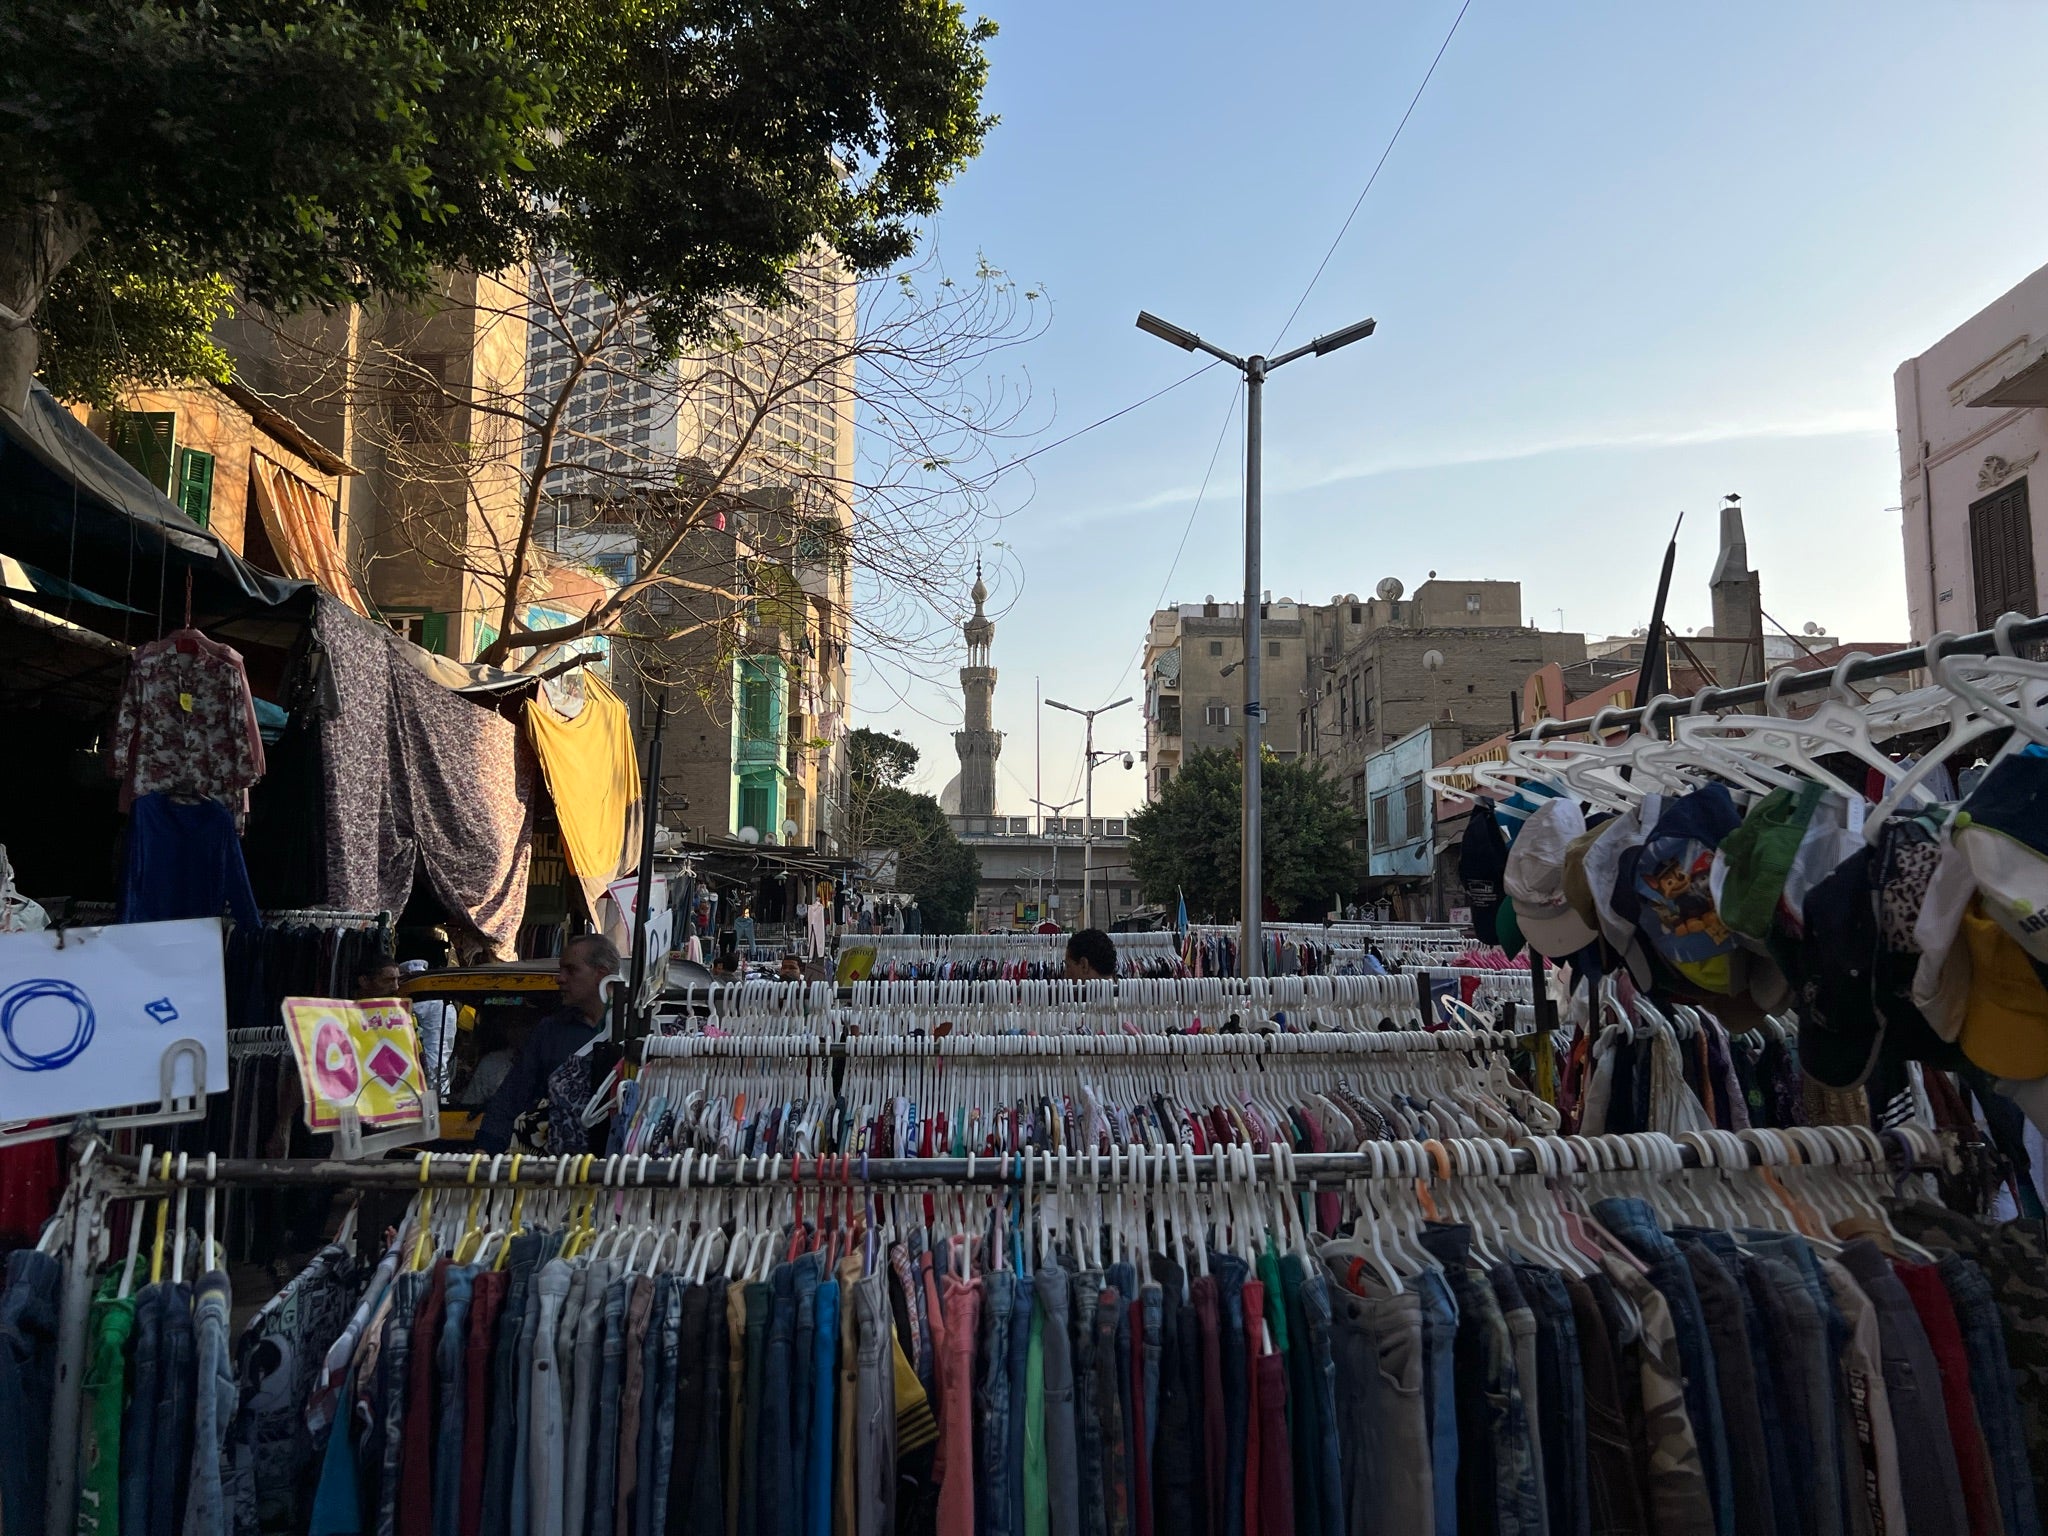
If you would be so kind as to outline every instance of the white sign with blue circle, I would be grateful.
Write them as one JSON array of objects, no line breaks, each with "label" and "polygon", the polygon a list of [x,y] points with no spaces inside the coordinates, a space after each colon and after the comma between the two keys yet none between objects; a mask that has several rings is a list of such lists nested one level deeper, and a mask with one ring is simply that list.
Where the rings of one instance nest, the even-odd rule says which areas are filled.
[{"label": "white sign with blue circle", "polygon": [[[161,1063],[166,1052],[180,1041],[196,1041],[204,1050],[207,1093],[228,1088],[222,926],[215,918],[0,934],[0,1123],[53,1119],[158,1103],[162,1097]],[[175,1092],[193,1093],[189,1066],[180,1065]]]}]

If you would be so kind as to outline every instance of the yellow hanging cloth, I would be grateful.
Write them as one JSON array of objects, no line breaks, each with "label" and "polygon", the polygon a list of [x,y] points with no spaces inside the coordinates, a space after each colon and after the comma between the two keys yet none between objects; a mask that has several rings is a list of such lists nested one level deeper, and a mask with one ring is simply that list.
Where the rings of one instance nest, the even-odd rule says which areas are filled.
[{"label": "yellow hanging cloth", "polygon": [[555,805],[566,862],[582,884],[592,912],[606,885],[636,870],[641,836],[641,778],[625,706],[600,678],[586,670],[583,675],[584,705],[575,718],[562,718],[538,695],[527,706],[526,721]]}]

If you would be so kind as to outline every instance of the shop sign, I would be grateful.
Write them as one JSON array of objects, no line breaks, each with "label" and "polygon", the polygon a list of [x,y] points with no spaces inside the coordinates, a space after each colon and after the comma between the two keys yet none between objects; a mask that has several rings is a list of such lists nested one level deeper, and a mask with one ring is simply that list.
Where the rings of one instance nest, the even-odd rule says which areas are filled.
[{"label": "shop sign", "polygon": [[423,1117],[423,1082],[417,1033],[411,1012],[402,999],[346,1000],[288,997],[282,1006],[285,1029],[300,1071],[306,1125],[315,1132],[330,1132],[339,1125],[341,1107],[353,1106],[364,1130],[419,1122]]},{"label": "shop sign", "polygon": [[[162,1063],[168,1051],[193,1041],[205,1052],[205,1092],[226,1092],[228,1085],[222,927],[216,918],[0,934],[0,1122],[51,1119],[162,1102]],[[194,1093],[190,1067],[181,1067],[174,1088],[180,1094]]]}]

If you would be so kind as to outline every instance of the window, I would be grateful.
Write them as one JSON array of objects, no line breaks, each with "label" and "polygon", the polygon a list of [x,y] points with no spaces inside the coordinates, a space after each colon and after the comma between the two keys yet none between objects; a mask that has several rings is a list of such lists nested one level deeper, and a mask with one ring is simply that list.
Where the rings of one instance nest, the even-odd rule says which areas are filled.
[{"label": "window", "polygon": [[779,828],[772,825],[772,794],[769,786],[757,784],[745,784],[741,787],[739,810],[741,827],[751,827],[762,833],[779,832]]},{"label": "window", "polygon": [[1969,506],[1971,550],[1978,627],[1988,627],[2004,612],[2015,611],[2029,615],[2036,613],[2036,582],[2027,480],[2023,477]]},{"label": "window", "polygon": [[1423,781],[1415,778],[1403,785],[1403,822],[1405,838],[1410,841],[1418,840],[1423,834]]},{"label": "window", "polygon": [[1160,735],[1179,736],[1182,732],[1181,698],[1177,695],[1162,694],[1159,699],[1157,719]]},{"label": "window", "polygon": [[1372,668],[1368,665],[1364,670],[1362,680],[1361,729],[1372,729],[1374,714],[1374,697]]},{"label": "window", "polygon": [[1480,614],[1482,605],[1481,594],[1474,592],[1465,594],[1465,608],[1467,615],[1476,616]]},{"label": "window", "polygon": [[173,448],[176,416],[171,412],[137,412],[119,411],[114,416],[112,426],[112,445],[116,453],[166,496],[172,494]]},{"label": "window", "polygon": [[1366,729],[1366,721],[1360,705],[1360,677],[1354,673],[1351,679],[1351,712],[1357,729],[1362,732]]},{"label": "window", "polygon": [[1119,886],[1118,891],[1118,906],[1123,907],[1129,907],[1133,905],[1133,889],[1128,886]]},{"label": "window", "polygon": [[1224,705],[1211,704],[1205,708],[1205,724],[1212,727],[1229,727],[1231,713],[1230,708]]},{"label": "window", "polygon": [[1341,737],[1349,731],[1349,713],[1348,700],[1345,695],[1339,694],[1338,732]]},{"label": "window", "polygon": [[1361,605],[1351,604],[1349,612],[1349,622],[1355,626],[1362,621],[1362,612]]},{"label": "window", "polygon": [[1374,849],[1385,849],[1389,844],[1389,795],[1384,793],[1371,798],[1371,842]]},{"label": "window", "polygon": [[772,689],[766,681],[750,680],[742,684],[741,706],[743,735],[755,739],[772,739],[774,711]]},{"label": "window", "polygon": [[448,614],[422,611],[386,611],[381,614],[382,621],[393,632],[435,654],[447,654]]},{"label": "window", "polygon": [[213,454],[190,448],[178,449],[175,499],[183,512],[202,528],[208,526],[215,461]]},{"label": "window", "polygon": [[1208,654],[1213,657],[1221,657],[1224,652],[1223,641],[1213,640],[1208,643]]},{"label": "window", "polygon": [[1276,640],[1267,642],[1267,655],[1270,657],[1279,657],[1282,652],[1282,642]]},{"label": "window", "polygon": [[1363,807],[1366,803],[1366,783],[1364,773],[1353,775],[1351,780],[1350,797],[1354,806]]}]

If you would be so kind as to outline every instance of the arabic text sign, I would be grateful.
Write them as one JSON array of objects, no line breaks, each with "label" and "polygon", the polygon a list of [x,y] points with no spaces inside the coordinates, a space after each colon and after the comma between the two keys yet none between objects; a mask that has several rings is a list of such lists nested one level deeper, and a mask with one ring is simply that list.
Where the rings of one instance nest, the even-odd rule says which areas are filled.
[{"label": "arabic text sign", "polygon": [[307,1126],[314,1131],[332,1131],[339,1123],[341,1106],[354,1106],[364,1130],[419,1121],[423,1114],[423,1082],[417,1033],[411,1012],[400,999],[348,1000],[297,997],[285,999],[282,1008],[286,1031],[300,1070]]},{"label": "arabic text sign", "polygon": [[[162,1097],[161,1063],[167,1050],[182,1040],[196,1041],[205,1052],[205,1091],[225,1092],[228,1086],[222,930],[217,918],[66,929],[37,931],[0,934],[0,1122],[45,1119],[159,1103]],[[195,1090],[189,1065],[180,1065],[175,1089],[187,1095]]]}]

